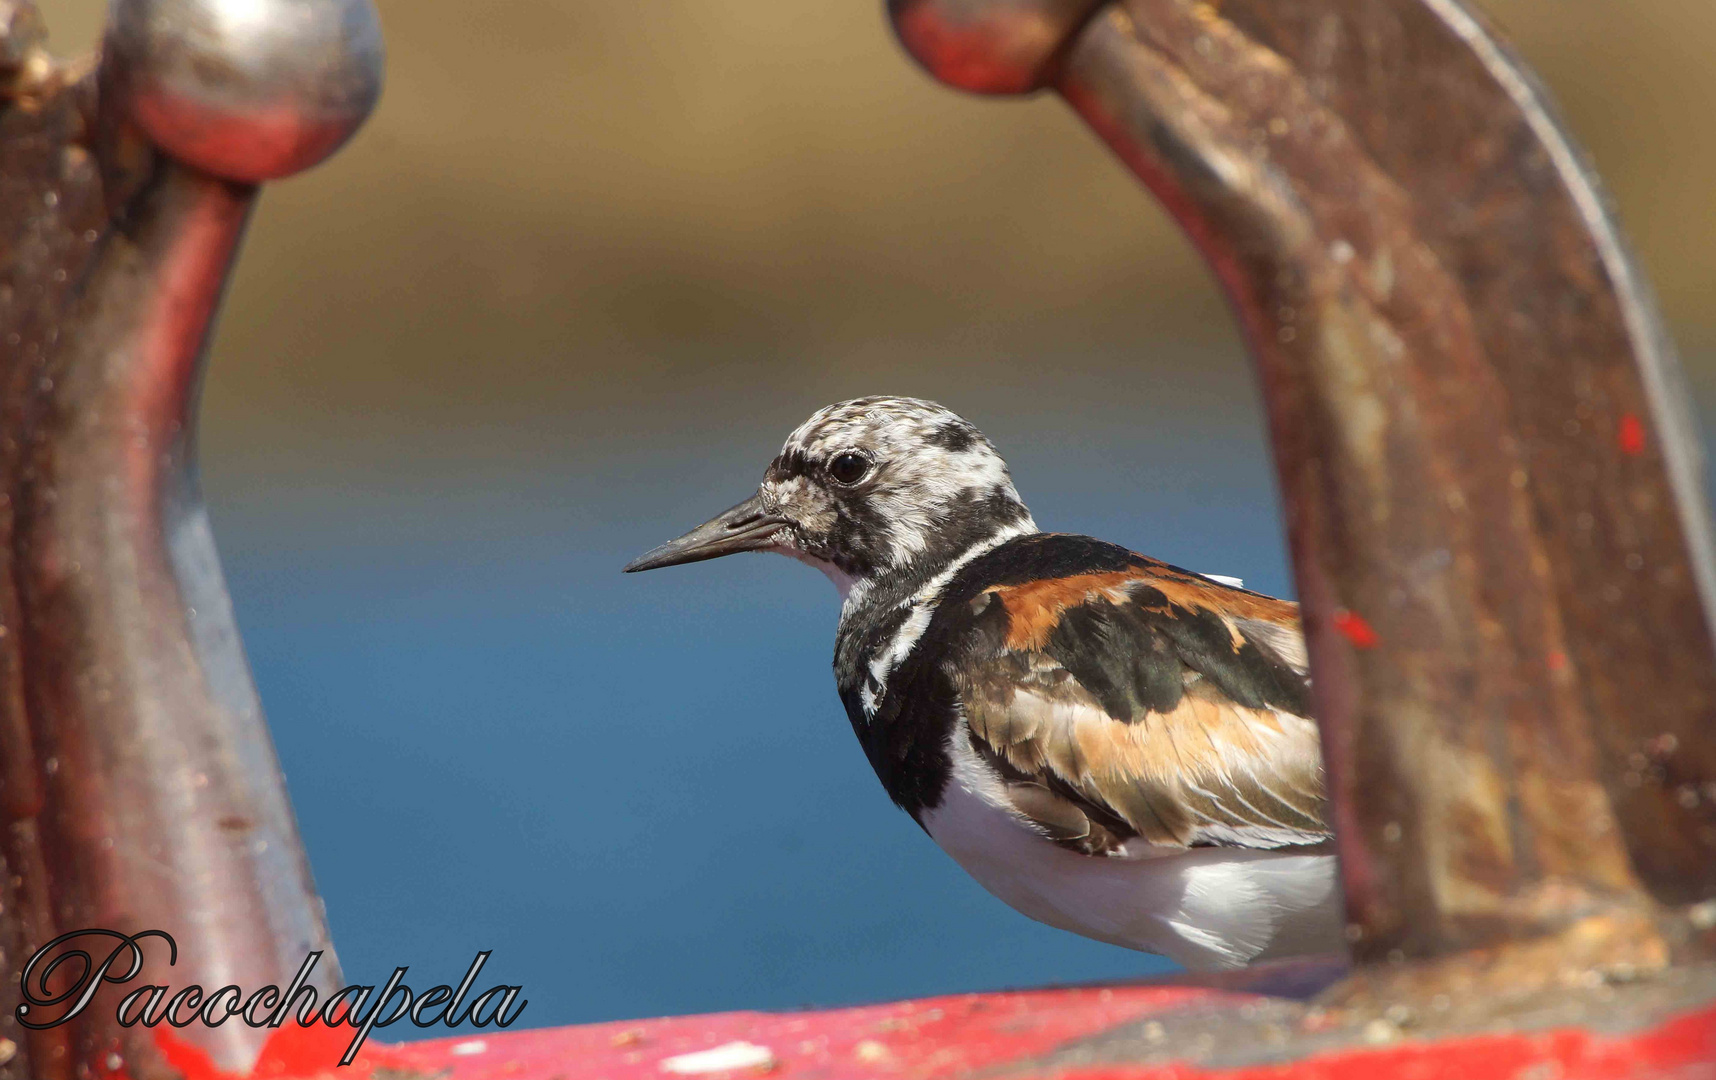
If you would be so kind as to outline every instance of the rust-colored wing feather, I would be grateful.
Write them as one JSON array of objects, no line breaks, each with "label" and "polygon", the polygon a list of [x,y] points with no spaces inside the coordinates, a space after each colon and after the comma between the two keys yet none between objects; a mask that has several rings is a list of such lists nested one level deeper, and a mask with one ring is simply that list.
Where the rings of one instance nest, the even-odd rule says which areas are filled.
[{"label": "rust-colored wing feather", "polygon": [[1314,844],[1328,838],[1317,727],[1308,715],[1308,679],[1296,605],[1225,585],[1137,556],[1136,564],[1121,570],[1063,576],[983,589],[971,601],[963,648],[951,652],[946,670],[960,699],[973,748],[1003,775],[1013,807],[1059,844],[1092,854],[1116,853],[1133,837],[1169,848],[1211,843],[1259,848]]}]

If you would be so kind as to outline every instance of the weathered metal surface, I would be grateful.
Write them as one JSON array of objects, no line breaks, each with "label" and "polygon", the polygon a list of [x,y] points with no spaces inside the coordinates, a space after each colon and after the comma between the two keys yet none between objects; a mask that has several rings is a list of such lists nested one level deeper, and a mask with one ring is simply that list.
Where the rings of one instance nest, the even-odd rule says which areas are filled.
[{"label": "weathered metal surface", "polygon": [[[0,548],[0,798],[7,862],[0,935],[6,963],[0,1007],[16,1052],[0,1071],[66,1079],[122,1069],[134,1079],[169,1074],[146,1030],[118,1027],[112,990],[69,1025],[25,1033],[14,1017],[23,962],[55,935],[91,927],[166,931],[177,941],[176,985],[284,985],[312,949],[329,949],[326,927],[234,624],[196,478],[194,423],[205,341],[260,178],[305,168],[329,154],[362,122],[380,87],[380,43],[373,11],[363,0],[122,0],[114,5],[100,70],[56,66],[34,45],[23,46],[0,105]],[[189,1027],[184,1034],[225,1068],[247,1068],[267,1035],[241,1023]],[[339,984],[331,955],[311,982],[325,992]],[[100,962],[112,942],[77,941]],[[54,1019],[64,1004],[33,1009],[34,1022]]]},{"label": "weathered metal surface", "polygon": [[1670,978],[1640,983],[1602,984],[1476,1015],[1450,994],[1384,1010],[1346,1011],[1278,998],[1194,1000],[989,1074],[1006,1077],[1052,1075],[1083,1080],[1111,1077],[1193,1077],[1369,1080],[1374,1077],[1458,1077],[1462,1080],[1554,1076],[1562,1080],[1700,1076],[1716,1068],[1716,1009],[1707,1004],[1716,994],[1716,968],[1679,970]]},{"label": "weathered metal surface", "polygon": [[1449,1023],[1446,1001],[1417,1014],[1355,1016],[1289,999],[1183,986],[1115,986],[966,995],[806,1013],[732,1013],[521,1032],[475,1034],[401,1046],[372,1045],[357,1064],[376,1075],[471,1080],[622,1080],[680,1075],[805,1077],[823,1080],[1044,1077],[1179,1080],[1208,1077],[1226,1080],[1371,1080],[1376,1077],[1445,1077],[1478,1080],[1555,1077],[1559,1080],[1691,1080],[1716,1070],[1716,1009],[1695,1004],[1716,993],[1716,969],[1681,970],[1671,981],[1593,986],[1545,1011],[1524,1009],[1474,1025]]},{"label": "weathered metal surface", "polygon": [[[0,106],[0,495],[0,551],[11,552],[14,529],[14,492],[18,491],[39,380],[94,247],[87,234],[108,228],[97,171],[86,147],[93,114],[92,83],[54,65],[42,50],[39,33],[0,47],[8,62],[0,75],[8,87]],[[0,565],[0,735],[0,847],[6,863],[0,881],[0,950],[6,962],[0,976],[0,1031],[12,1051],[0,1070],[8,1078],[35,1076],[55,1080],[72,1075],[65,1030],[29,1032],[17,1024],[18,978],[25,957],[54,936],[54,919],[38,817],[44,802],[44,777],[24,705],[24,673],[16,576],[9,555]],[[12,28],[37,18],[33,9],[11,5],[7,21]]]},{"label": "weathered metal surface", "polygon": [[1708,615],[1714,575],[1697,446],[1673,355],[1589,176],[1526,73],[1456,0],[1123,0],[1099,8],[1054,0],[893,0],[901,39],[934,74],[976,91],[1055,87],[1174,214],[1210,260],[1241,318],[1262,381],[1312,657],[1355,950],[1361,960],[1428,956],[1560,929],[1601,911],[1636,965],[1664,964],[1668,951],[1649,921],[1628,913],[1716,896],[1716,668]]},{"label": "weathered metal surface", "polygon": [[[1523,75],[1452,0],[895,0],[896,25],[913,52],[951,82],[995,93],[1055,85],[1186,224],[1232,293],[1263,376],[1315,666],[1360,957],[1428,957],[1423,964],[1374,963],[1312,1004],[1186,988],[1117,987],[911,1002],[811,1015],[729,1014],[374,1049],[370,1068],[459,1077],[674,1074],[690,1055],[741,1039],[766,1049],[770,1071],[818,1076],[1020,1074],[1196,1076],[1187,1060],[1248,1075],[1354,1077],[1398,1070],[1469,1075],[1693,1075],[1716,1057],[1710,969],[1667,962],[1710,950],[1710,921],[1661,918],[1650,902],[1685,903],[1716,894],[1716,747],[1707,734],[1716,687],[1707,617],[1712,571],[1695,449],[1661,332],[1585,174]],[[163,1058],[152,1034],[92,1023],[25,1035],[11,1020],[21,960],[60,929],[109,922],[164,928],[180,938],[183,982],[279,981],[326,936],[239,647],[196,489],[191,421],[203,340],[257,180],[319,159],[374,101],[375,41],[346,51],[356,65],[234,93],[196,82],[197,63],[139,78],[181,56],[153,35],[219,11],[191,0],[124,0],[102,81],[47,63],[16,0],[1,0],[0,185],[0,697],[0,808],[5,824],[0,909],[9,1076],[242,1074],[259,1048],[251,1028],[185,1029],[194,1046]],[[232,43],[254,80],[291,55],[330,54],[282,39]],[[251,144],[235,136],[253,110],[272,122]],[[1529,1033],[1463,1035],[1502,1022]],[[217,17],[197,40],[223,41]]]},{"label": "weathered metal surface", "polygon": [[[1346,970],[1343,964],[1316,961],[1266,966],[1193,983],[1183,980],[970,994],[814,1011],[745,1012],[614,1022],[532,1031],[479,1030],[402,1046],[369,1041],[344,1074],[360,1080],[568,1080],[688,1076],[737,1077],[766,1075],[824,1080],[1041,1077],[1251,1080],[1368,1080],[1373,1076],[1586,1080],[1693,1080],[1716,1071],[1716,965],[1684,966],[1653,980],[1625,980],[1583,971],[1570,985],[1521,997],[1502,1008],[1445,992],[1412,1004],[1369,1002],[1333,1007],[1307,998]],[[320,1076],[345,1051],[351,1030],[287,1026],[274,1034],[251,1076],[257,1080]],[[217,1068],[165,1026],[154,1037],[186,1080],[242,1080],[242,1075]]]}]

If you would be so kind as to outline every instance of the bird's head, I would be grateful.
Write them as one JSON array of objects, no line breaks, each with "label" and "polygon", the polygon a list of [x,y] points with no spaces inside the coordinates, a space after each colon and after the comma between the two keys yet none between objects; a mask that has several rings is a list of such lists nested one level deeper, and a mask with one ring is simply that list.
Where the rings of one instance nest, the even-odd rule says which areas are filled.
[{"label": "bird's head", "polygon": [[927,575],[978,545],[1037,530],[998,452],[976,426],[936,403],[910,398],[867,397],[835,404],[818,411],[788,437],[779,455],[771,462],[755,495],[683,536],[646,553],[624,568],[631,572],[703,560],[743,551],[773,551],[795,557],[823,570],[845,594],[856,585],[897,574]]}]

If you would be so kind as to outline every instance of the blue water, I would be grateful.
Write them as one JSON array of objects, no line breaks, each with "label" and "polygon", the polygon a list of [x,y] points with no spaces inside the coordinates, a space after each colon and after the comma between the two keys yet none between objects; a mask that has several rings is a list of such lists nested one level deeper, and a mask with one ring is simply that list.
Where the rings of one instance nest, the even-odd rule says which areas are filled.
[{"label": "blue water", "polygon": [[[529,1026],[709,1010],[834,1005],[914,995],[1164,973],[1167,963],[1034,924],[985,894],[886,799],[851,735],[828,671],[837,601],[816,573],[780,557],[746,556],[630,577],[617,573],[623,561],[745,496],[784,432],[825,397],[783,391],[750,422],[733,422],[731,405],[632,417],[581,441],[538,434],[523,441],[532,451],[500,454],[478,433],[404,467],[384,450],[352,448],[348,468],[262,477],[209,467],[210,497],[237,611],[348,980],[377,983],[403,963],[417,986],[457,980],[478,949],[494,950],[483,979],[524,985]],[[1291,590],[1257,414],[1235,361],[1209,381],[1153,389],[1143,418],[1100,403],[1075,412],[971,410],[1008,454],[1021,490],[1045,528],[1091,533],[1279,595]]]},{"label": "blue water", "polygon": [[[722,1009],[831,1005],[943,992],[1159,974],[1167,962],[1078,938],[1022,918],[978,888],[887,800],[853,739],[828,670],[837,603],[831,586],[809,569],[779,557],[746,556],[630,577],[617,572],[627,559],[746,496],[784,434],[815,406],[864,388],[783,386],[760,400],[677,401],[520,432],[450,431],[434,449],[353,445],[340,463],[262,475],[223,467],[218,446],[208,454],[209,495],[238,614],[348,980],[377,983],[403,963],[414,986],[457,980],[478,949],[494,950],[483,979],[524,985],[527,1026]],[[933,376],[905,388],[963,404],[1007,453],[1020,488],[1044,528],[1086,532],[1280,595],[1290,588],[1259,418],[1243,367],[1231,356],[1201,374],[1141,386],[1099,372],[984,398]]]}]

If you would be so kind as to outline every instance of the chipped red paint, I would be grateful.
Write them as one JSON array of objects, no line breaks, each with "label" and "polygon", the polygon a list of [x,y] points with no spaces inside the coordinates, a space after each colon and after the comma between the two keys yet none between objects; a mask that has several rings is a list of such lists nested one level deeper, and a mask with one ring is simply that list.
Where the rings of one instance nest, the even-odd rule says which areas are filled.
[{"label": "chipped red paint", "polygon": [[[665,1080],[684,1074],[663,1066],[671,1059],[743,1042],[760,1065],[690,1074],[725,1080],[770,1076],[808,1080],[857,1080],[875,1077],[924,1080],[983,1072],[1008,1073],[1008,1065],[1040,1058],[1073,1041],[1188,1006],[1243,1011],[1251,996],[1182,986],[1133,986],[974,994],[823,1011],[788,1013],[738,1012],[500,1033],[480,1032],[415,1044],[367,1045],[352,1067],[333,1068],[353,1033],[347,1028],[284,1026],[270,1039],[248,1080],[369,1080],[379,1070],[453,1080]],[[1096,1067],[1021,1066],[1020,1074],[1070,1080],[1303,1080],[1515,1080],[1538,1077],[1560,1080],[1709,1080],[1716,1077],[1716,1006],[1708,1006],[1642,1032],[1624,1035],[1565,1029],[1519,1034],[1495,1034],[1328,1050],[1294,1061],[1221,1070],[1174,1063],[1105,1065]],[[214,1067],[201,1051],[163,1027],[154,1033],[163,1057],[188,1080],[241,1080]]]},{"label": "chipped red paint", "polygon": [[1367,649],[1375,647],[1379,642],[1378,635],[1368,622],[1360,615],[1347,609],[1339,609],[1334,616],[1334,625],[1356,648]]},{"label": "chipped red paint", "polygon": [[[230,1073],[217,1068],[205,1051],[181,1038],[168,1026],[154,1028],[154,1042],[164,1061],[186,1080],[294,1080],[335,1074],[336,1065],[357,1033],[351,1027],[303,1026],[289,1022],[272,1032],[249,1074]],[[337,1069],[340,1080],[365,1080],[377,1068],[396,1068],[394,1047],[367,1045],[351,1066]],[[108,1074],[111,1080],[125,1076],[122,1071]]]},{"label": "chipped red paint", "polygon": [[1626,413],[1620,419],[1617,431],[1617,445],[1623,453],[1636,456],[1642,453],[1645,447],[1645,429],[1640,417],[1632,413]]},{"label": "chipped red paint", "polygon": [[451,1070],[450,1080],[659,1080],[675,1075],[661,1067],[664,1060],[741,1041],[768,1049],[773,1065],[705,1074],[727,1079],[748,1074],[840,1080],[879,1076],[921,1078],[959,1075],[1046,1053],[1063,1044],[1174,1007],[1227,995],[1195,987],[1079,988],[955,996],[815,1012],[787,1013],[738,1012],[454,1038],[385,1048],[396,1064],[429,1075]]},{"label": "chipped red paint", "polygon": [[[1244,1007],[1246,996],[1181,987],[1113,987],[973,995],[805,1013],[731,1013],[473,1036],[377,1048],[393,1067],[454,1080],[671,1080],[664,1060],[740,1042],[768,1050],[767,1065],[701,1074],[723,1080],[762,1076],[830,1080],[882,1077],[921,1080],[990,1071],[1005,1074],[1007,1064],[1039,1057],[1071,1041],[1187,1005]],[[1070,1080],[1427,1080],[1515,1080],[1538,1077],[1560,1080],[1707,1080],[1716,1076],[1716,1007],[1710,1007],[1637,1034],[1615,1035],[1569,1029],[1342,1048],[1290,1062],[1216,1070],[1181,1064],[1134,1064],[1079,1068],[1034,1066],[1022,1074]]]},{"label": "chipped red paint", "polygon": [[1603,1035],[1580,1029],[1559,1029],[1537,1033],[1471,1036],[1433,1041],[1405,1041],[1386,1048],[1343,1049],[1284,1063],[1219,1070],[1182,1066],[1114,1066],[1057,1071],[1057,1080],[1379,1080],[1683,1080],[1709,1080],[1716,1075],[1716,1007],[1680,1017],[1650,1031],[1628,1035]]}]

